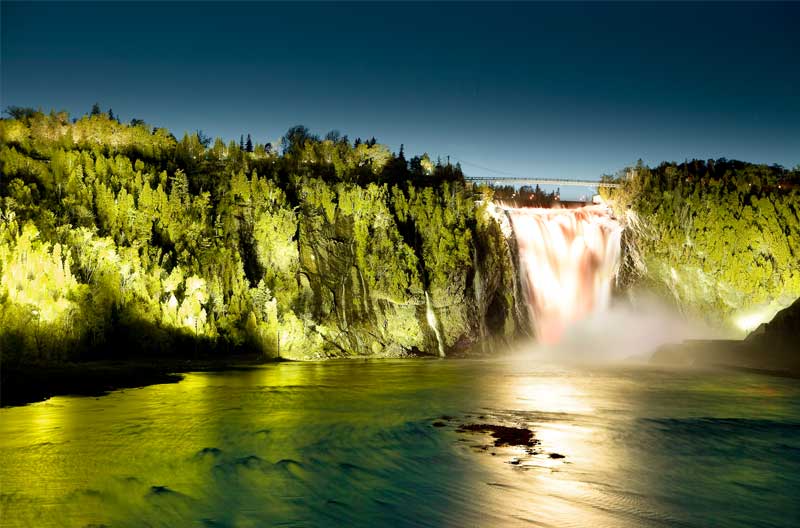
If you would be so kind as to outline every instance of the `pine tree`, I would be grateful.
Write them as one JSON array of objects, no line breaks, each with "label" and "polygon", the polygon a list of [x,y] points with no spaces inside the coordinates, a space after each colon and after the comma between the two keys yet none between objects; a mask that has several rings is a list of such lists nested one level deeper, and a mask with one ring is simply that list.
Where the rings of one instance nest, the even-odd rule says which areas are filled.
[{"label": "pine tree", "polygon": [[240,135],[240,139],[239,148],[243,151],[245,146],[244,143],[244,136],[242,135]]},{"label": "pine tree", "polygon": [[113,111],[110,107],[108,113],[109,120],[116,120],[115,116],[114,115]]},{"label": "pine tree", "polygon": [[254,152],[253,151],[253,145],[250,134],[248,134],[247,137],[245,146],[245,150],[250,153]]},{"label": "pine tree", "polygon": [[97,116],[101,114],[102,112],[99,103],[97,103],[97,102],[93,104],[90,114],[92,116]]}]

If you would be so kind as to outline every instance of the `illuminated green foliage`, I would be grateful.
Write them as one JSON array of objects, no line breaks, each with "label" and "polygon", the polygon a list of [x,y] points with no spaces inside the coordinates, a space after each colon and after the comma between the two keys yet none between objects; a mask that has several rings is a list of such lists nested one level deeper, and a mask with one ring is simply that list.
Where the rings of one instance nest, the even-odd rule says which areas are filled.
[{"label": "illuminated green foliage", "polygon": [[199,131],[177,139],[165,129],[155,129],[136,119],[127,126],[99,111],[71,122],[65,113],[17,112],[15,119],[0,119],[0,216],[0,340],[5,362],[138,354],[189,354],[256,349],[267,355],[293,358],[356,354],[403,354],[413,349],[434,351],[436,346],[424,315],[425,291],[429,292],[435,309],[449,316],[444,324],[448,347],[474,332],[470,309],[473,240],[477,232],[474,198],[464,187],[459,167],[431,163],[427,155],[408,162],[373,140],[352,142],[335,132],[320,140],[303,127],[292,128],[283,140],[283,154],[258,143],[252,148],[207,138]]},{"label": "illuminated green foliage", "polygon": [[715,323],[731,323],[734,315],[741,311],[775,301],[784,302],[800,297],[800,174],[777,167],[723,160],[695,161],[680,165],[664,164],[654,169],[639,165],[630,171],[621,188],[610,192],[619,215],[630,218],[635,213],[635,221],[629,224],[635,232],[635,242],[646,267],[645,281],[669,294],[686,311]]}]

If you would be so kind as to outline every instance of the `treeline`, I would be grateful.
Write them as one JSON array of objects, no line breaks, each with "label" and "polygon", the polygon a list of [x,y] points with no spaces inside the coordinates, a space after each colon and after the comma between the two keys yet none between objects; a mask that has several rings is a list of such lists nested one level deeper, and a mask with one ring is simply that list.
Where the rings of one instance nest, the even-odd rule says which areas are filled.
[{"label": "treeline", "polygon": [[[126,125],[99,111],[72,121],[66,113],[14,112],[13,118],[0,120],[0,342],[4,362],[153,353],[227,353],[255,349],[272,356],[299,357],[345,353],[355,324],[364,326],[353,347],[378,353],[388,346],[422,350],[430,338],[415,320],[428,292],[444,305],[455,284],[460,290],[473,263],[472,240],[481,218],[458,166],[433,162],[425,155],[406,160],[402,147],[397,155],[376,141],[352,142],[334,133],[320,139],[301,126],[290,129],[277,149],[257,143],[250,152],[234,142],[210,141],[198,132],[176,139],[169,131],[137,122]],[[366,298],[350,298],[354,287]]]},{"label": "treeline", "polygon": [[503,186],[496,185],[492,187],[493,197],[497,201],[510,206],[519,207],[541,207],[548,208],[552,207],[560,201],[560,189],[547,193],[537,184],[536,186],[524,185],[518,188],[509,185]]},{"label": "treeline", "polygon": [[671,296],[685,311],[716,323],[735,324],[737,317],[772,302],[787,304],[800,295],[800,170],[789,170],[777,165],[759,165],[733,160],[694,160],[679,164],[666,162],[652,169],[639,163],[616,178],[623,187],[606,191],[614,201],[619,215],[627,220],[630,244],[623,278],[629,282],[642,279]]}]

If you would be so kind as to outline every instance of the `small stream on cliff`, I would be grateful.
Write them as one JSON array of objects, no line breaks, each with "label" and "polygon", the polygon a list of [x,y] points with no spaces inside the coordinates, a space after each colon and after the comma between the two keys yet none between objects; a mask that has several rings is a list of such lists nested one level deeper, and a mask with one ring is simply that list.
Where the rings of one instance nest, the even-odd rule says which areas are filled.
[{"label": "small stream on cliff", "polygon": [[[114,392],[104,397],[56,397],[44,402],[0,410],[0,524],[13,527],[86,526],[580,526],[608,527],[671,526],[797,526],[800,519],[800,385],[794,380],[737,372],[668,371],[644,367],[557,367],[524,360],[402,360],[283,363],[246,370],[188,374],[182,382]],[[463,430],[464,425],[484,423],[531,429],[536,449],[495,445],[489,434]]]}]

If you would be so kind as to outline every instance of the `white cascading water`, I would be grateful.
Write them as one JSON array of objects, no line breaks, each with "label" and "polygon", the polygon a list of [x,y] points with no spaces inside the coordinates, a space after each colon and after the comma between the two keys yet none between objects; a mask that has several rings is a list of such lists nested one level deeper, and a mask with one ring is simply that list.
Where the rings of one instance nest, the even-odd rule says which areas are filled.
[{"label": "white cascading water", "polygon": [[426,316],[428,324],[434,333],[437,341],[439,356],[441,357],[445,357],[444,345],[439,328],[439,323],[435,311],[434,311],[427,291],[425,291],[426,307]]},{"label": "white cascading water", "polygon": [[512,224],[519,251],[519,265],[524,293],[529,303],[533,326],[540,342],[551,344],[558,342],[564,331],[571,323],[582,319],[595,310],[603,310],[608,306],[613,282],[619,267],[622,228],[605,206],[598,205],[572,209],[522,208],[506,208]]}]

